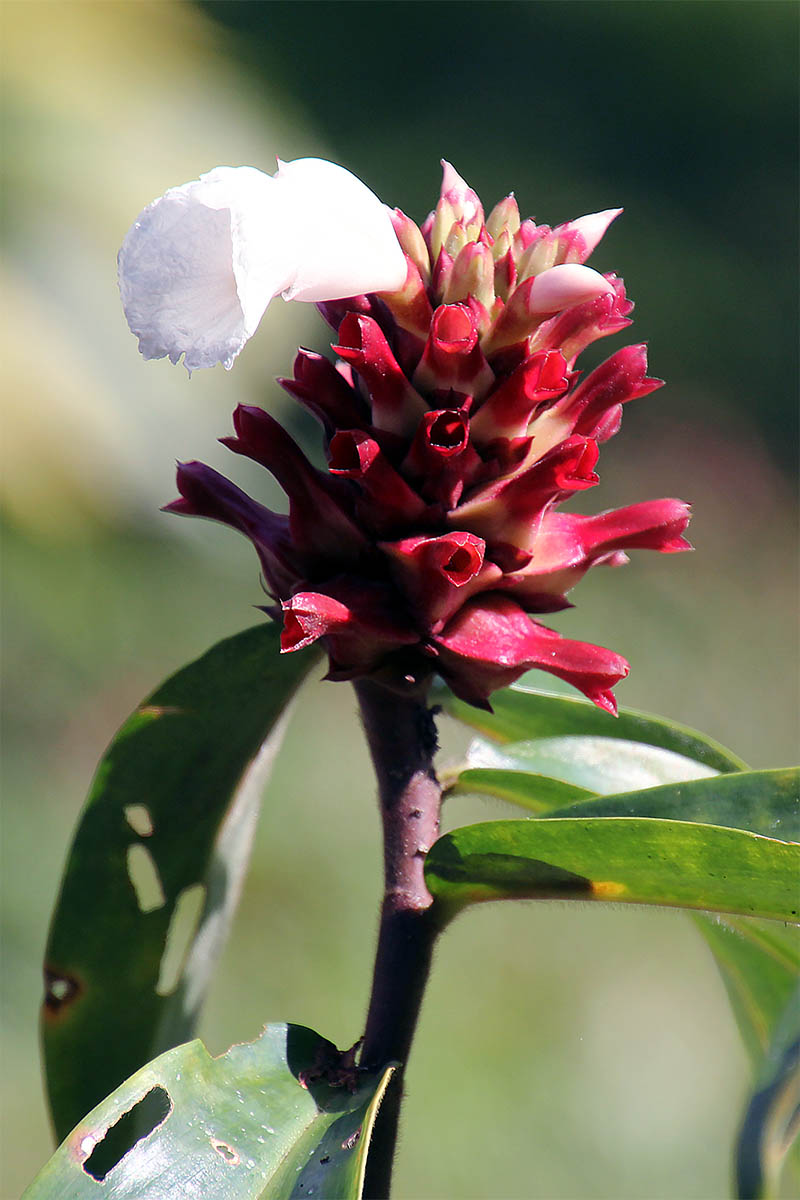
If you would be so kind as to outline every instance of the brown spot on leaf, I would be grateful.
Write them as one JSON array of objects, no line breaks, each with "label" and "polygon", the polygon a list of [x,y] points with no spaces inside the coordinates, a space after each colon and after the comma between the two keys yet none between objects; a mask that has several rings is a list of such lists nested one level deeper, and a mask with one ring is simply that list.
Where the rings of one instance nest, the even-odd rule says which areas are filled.
[{"label": "brown spot on leaf", "polygon": [[361,1126],[358,1129],[341,1143],[343,1150],[352,1150],[359,1140],[361,1135]]},{"label": "brown spot on leaf", "polygon": [[359,1070],[355,1062],[355,1055],[363,1039],[360,1039],[347,1050],[341,1052],[331,1044],[320,1045],[317,1049],[313,1063],[308,1070],[299,1072],[298,1081],[302,1087],[308,1089],[309,1085],[323,1081],[331,1087],[346,1087],[350,1093],[357,1091]]},{"label": "brown spot on leaf", "polygon": [[63,1014],[82,991],[83,987],[81,983],[75,976],[63,971],[57,971],[46,964],[43,970],[45,989],[43,1008],[45,1019],[50,1021]]}]

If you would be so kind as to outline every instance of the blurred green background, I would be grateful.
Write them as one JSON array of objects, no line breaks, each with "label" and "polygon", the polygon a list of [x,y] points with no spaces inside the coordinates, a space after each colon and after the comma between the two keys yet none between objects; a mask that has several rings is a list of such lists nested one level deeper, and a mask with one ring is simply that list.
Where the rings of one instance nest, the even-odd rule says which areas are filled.
[{"label": "blurred green background", "polygon": [[[275,304],[230,375],[142,362],[115,295],[115,253],[129,224],[151,197],[220,163],[270,169],[275,157],[328,156],[354,170],[386,200],[421,220],[435,201],[445,155],[490,204],[513,188],[523,211],[549,223],[623,203],[626,208],[592,261],[624,275],[638,312],[631,340],[649,340],[652,370],[670,385],[628,409],[621,435],[603,450],[598,508],[668,494],[693,501],[695,555],[647,559],[584,581],[560,630],[615,647],[633,662],[619,700],[699,725],[757,766],[785,764],[796,755],[795,406],[796,7],[788,3],[148,3],[5,2],[6,28],[3,425],[4,693],[2,1199],[16,1197],[51,1149],[36,1050],[41,953],[67,847],[96,759],[127,713],[162,677],[221,637],[253,623],[261,597],[253,552],[224,529],[158,514],[173,494],[173,459],[199,457],[226,471],[268,503],[280,503],[271,482],[214,444],[237,401],[266,404],[306,439],[314,435],[271,380],[288,369],[298,340],[324,350],[328,333],[312,306]],[[729,1194],[729,1150],[747,1084],[747,1067],[713,962],[681,913],[546,904],[489,906],[460,920],[441,946],[410,1072],[397,1197],[716,1198]],[[371,777],[346,685],[312,685],[301,699],[265,803],[251,876],[201,1031],[214,1052],[255,1035],[265,1019],[305,1022],[344,1046],[360,1035],[374,939],[380,866]],[[503,810],[457,800],[449,824]],[[457,756],[465,735],[445,729],[443,762]],[[618,336],[586,356],[591,363],[625,342]]]}]

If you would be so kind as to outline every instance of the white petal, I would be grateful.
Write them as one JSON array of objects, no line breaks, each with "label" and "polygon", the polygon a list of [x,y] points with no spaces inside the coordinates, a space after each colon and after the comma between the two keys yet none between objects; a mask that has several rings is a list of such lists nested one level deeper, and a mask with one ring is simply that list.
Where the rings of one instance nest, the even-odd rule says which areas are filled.
[{"label": "white petal", "polygon": [[168,356],[174,364],[185,353],[185,364],[189,370],[222,362],[227,368],[256,328],[270,299],[285,287],[291,275],[291,248],[279,238],[274,246],[267,234],[273,224],[275,181],[256,169],[219,167],[198,180],[170,190],[141,213],[127,235],[119,255],[119,280],[123,306],[131,329],[139,338],[139,349],[147,359]]},{"label": "white petal", "polygon": [[406,280],[406,264],[387,209],[361,181],[339,166],[315,158],[282,164],[274,177],[250,167],[219,167],[193,182],[171,189],[142,212],[127,235],[119,255],[119,283],[125,313],[145,358],[169,357],[174,364],[182,355],[189,370],[222,362],[227,369],[257,327],[270,300],[278,294],[311,302],[342,298],[366,292],[398,290]]},{"label": "white petal", "polygon": [[363,293],[399,290],[406,281],[406,261],[391,223],[390,211],[367,186],[346,169],[325,160],[308,158],[280,164],[276,180],[286,218],[286,225],[297,248],[294,277],[283,298],[313,302],[345,298]]},{"label": "white petal", "polygon": [[623,208],[615,208],[586,215],[566,223],[566,227],[572,230],[577,230],[582,237],[586,245],[586,258],[592,253],[606,232],[610,225],[622,212]]},{"label": "white petal", "polygon": [[591,268],[577,264],[562,264],[553,267],[536,276],[532,285],[529,300],[529,307],[532,312],[540,314],[554,313],[566,308],[595,298],[606,293],[613,293],[614,289],[603,276]]}]

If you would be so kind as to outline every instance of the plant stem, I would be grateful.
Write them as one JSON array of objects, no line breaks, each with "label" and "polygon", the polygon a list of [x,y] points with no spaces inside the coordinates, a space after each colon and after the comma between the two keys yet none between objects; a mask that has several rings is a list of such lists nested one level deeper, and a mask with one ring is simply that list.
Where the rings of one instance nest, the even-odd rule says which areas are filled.
[{"label": "plant stem", "polygon": [[434,719],[422,690],[404,694],[372,679],[355,684],[367,738],[376,773],[383,826],[385,886],[371,996],[359,1066],[376,1070],[395,1060],[401,1064],[379,1111],[368,1161],[365,1197],[382,1200],[388,1197],[402,1090],[402,1071],[408,1057],[429,972],[437,928],[431,908],[433,901],[424,881],[424,857],[439,834],[441,791],[432,763],[437,746]]}]

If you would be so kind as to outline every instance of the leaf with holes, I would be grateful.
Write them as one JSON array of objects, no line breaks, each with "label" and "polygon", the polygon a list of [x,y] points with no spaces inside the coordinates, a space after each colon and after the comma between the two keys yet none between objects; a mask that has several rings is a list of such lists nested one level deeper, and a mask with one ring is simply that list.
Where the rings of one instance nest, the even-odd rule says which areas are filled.
[{"label": "leaf with holes", "polygon": [[443,836],[433,846],[424,864],[427,883],[444,917],[472,902],[509,898],[594,900],[648,904],[744,914],[791,922],[798,922],[797,882],[800,871],[800,845],[741,831],[703,824],[663,819],[624,817],[491,821],[458,829]]},{"label": "leaf with holes", "polygon": [[46,991],[42,1022],[48,1093],[56,1132],[62,1138],[80,1117],[154,1055],[191,1037],[201,1002],[239,895],[263,788],[283,731],[282,715],[299,684],[318,660],[314,653],[280,657],[278,627],[262,624],[226,640],[171,677],[138,708],[120,730],[102,759],[70,850],[46,950]]},{"label": "leaf with holes", "polygon": [[527,741],[532,739],[580,736],[619,739],[643,743],[681,755],[723,773],[746,768],[746,764],[732,752],[700,732],[663,718],[623,708],[616,719],[588,701],[517,685],[494,693],[491,700],[493,712],[478,710],[455,697],[444,684],[437,684],[433,698],[449,714],[493,740],[501,743]]},{"label": "leaf with holes", "polygon": [[339,1053],[333,1044],[303,1026],[276,1024],[267,1026],[256,1042],[234,1046],[219,1058],[212,1058],[200,1040],[170,1050],[142,1068],[77,1124],[27,1190],[22,1200],[104,1200],[208,1197],[214,1200],[290,1200],[313,1195],[330,1200],[360,1200],[375,1115],[394,1069],[390,1064],[380,1075],[355,1071],[352,1052]]}]

